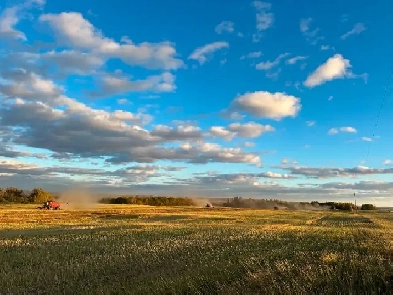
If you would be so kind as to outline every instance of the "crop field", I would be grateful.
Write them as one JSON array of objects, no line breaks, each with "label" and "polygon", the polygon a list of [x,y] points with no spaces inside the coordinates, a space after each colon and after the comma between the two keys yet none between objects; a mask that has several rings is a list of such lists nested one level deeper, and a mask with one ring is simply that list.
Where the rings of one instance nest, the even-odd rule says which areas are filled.
[{"label": "crop field", "polygon": [[185,294],[338,294],[388,294],[392,289],[393,268],[391,247],[393,240],[393,213],[348,213],[324,211],[280,211],[219,208],[161,207],[118,205],[101,205],[88,209],[68,209],[57,211],[36,210],[32,205],[0,207],[0,294],[38,294]]}]

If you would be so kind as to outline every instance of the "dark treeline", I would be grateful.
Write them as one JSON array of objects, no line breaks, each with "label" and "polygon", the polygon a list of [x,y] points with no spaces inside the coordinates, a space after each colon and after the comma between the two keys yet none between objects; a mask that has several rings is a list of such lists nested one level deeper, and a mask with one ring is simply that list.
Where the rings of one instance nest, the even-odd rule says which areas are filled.
[{"label": "dark treeline", "polygon": [[353,203],[331,202],[320,202],[316,201],[308,202],[292,202],[284,201],[276,199],[244,199],[240,197],[236,197],[228,200],[222,204],[224,207],[245,208],[253,208],[276,209],[303,210],[337,210],[350,211],[358,209],[365,210],[375,210],[376,208],[373,204],[363,204],[360,208]]},{"label": "dark treeline", "polygon": [[40,188],[34,188],[33,190],[29,191],[24,190],[13,187],[8,187],[5,189],[0,188],[0,203],[19,203],[23,204],[32,203],[40,203],[44,202],[48,200],[55,200],[56,196]]},{"label": "dark treeline", "polygon": [[140,196],[124,196],[113,198],[107,197],[100,200],[100,203],[111,204],[131,204],[140,205],[161,206],[190,206],[194,205],[192,199],[186,198],[176,197],[154,196]]}]

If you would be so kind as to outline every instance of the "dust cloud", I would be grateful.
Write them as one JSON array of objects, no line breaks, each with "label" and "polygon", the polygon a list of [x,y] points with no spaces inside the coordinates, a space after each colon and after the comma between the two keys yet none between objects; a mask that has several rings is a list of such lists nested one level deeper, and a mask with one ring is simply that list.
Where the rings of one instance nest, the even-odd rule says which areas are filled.
[{"label": "dust cloud", "polygon": [[212,205],[212,204],[210,200],[209,199],[199,198],[192,198],[192,201],[195,206],[200,207],[205,207],[208,203],[211,207]]},{"label": "dust cloud", "polygon": [[61,204],[61,208],[66,209],[76,210],[85,209],[85,210],[92,209],[96,209],[98,206],[97,197],[86,188],[73,188],[60,193],[59,197],[59,201]]}]

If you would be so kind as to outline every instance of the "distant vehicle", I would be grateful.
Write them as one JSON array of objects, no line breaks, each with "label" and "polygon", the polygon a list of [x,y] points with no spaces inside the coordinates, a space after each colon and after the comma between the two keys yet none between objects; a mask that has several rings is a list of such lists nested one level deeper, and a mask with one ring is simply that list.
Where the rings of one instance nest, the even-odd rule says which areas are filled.
[{"label": "distant vehicle", "polygon": [[38,209],[42,209],[40,210],[44,209],[48,210],[52,209],[55,210],[59,210],[60,208],[60,203],[53,201],[48,201],[44,202],[42,206],[38,207],[36,208]]},{"label": "distant vehicle", "polygon": [[213,208],[213,205],[209,203],[207,203],[205,207],[206,208]]}]

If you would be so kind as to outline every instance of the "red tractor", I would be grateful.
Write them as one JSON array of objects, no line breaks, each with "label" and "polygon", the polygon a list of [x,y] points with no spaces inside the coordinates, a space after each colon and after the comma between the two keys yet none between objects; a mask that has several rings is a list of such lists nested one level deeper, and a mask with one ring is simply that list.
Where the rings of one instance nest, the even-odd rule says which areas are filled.
[{"label": "red tractor", "polygon": [[43,206],[37,207],[37,209],[44,209],[48,210],[52,209],[55,210],[59,210],[60,208],[60,203],[53,201],[47,201],[45,202],[44,202]]}]

